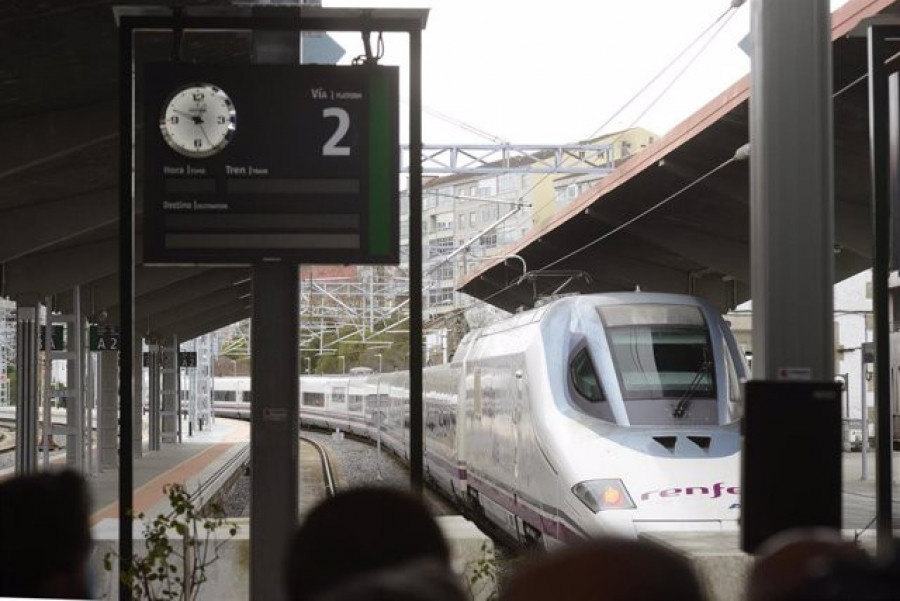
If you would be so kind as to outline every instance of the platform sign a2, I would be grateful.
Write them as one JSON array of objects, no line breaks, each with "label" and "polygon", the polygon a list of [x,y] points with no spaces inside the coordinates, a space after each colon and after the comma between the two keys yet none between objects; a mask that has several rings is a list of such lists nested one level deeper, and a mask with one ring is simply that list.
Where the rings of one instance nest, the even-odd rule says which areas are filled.
[{"label": "platform sign a2", "polygon": [[89,327],[89,349],[92,351],[116,351],[120,350],[120,332],[118,327],[114,326],[93,324]]},{"label": "platform sign a2", "polygon": [[396,67],[299,65],[213,65],[178,63],[145,64],[139,73],[143,89],[145,167],[144,208],[145,264],[245,264],[268,259],[283,259],[306,263],[399,263],[399,202],[398,71]]}]

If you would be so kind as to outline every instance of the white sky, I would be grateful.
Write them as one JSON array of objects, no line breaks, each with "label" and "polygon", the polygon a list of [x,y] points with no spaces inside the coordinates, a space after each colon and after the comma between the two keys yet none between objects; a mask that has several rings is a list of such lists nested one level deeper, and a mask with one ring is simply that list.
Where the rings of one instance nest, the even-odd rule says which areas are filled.
[{"label": "white sky", "polygon": [[[427,109],[433,109],[513,143],[570,143],[591,136],[609,117],[730,6],[730,0],[557,0],[548,3],[529,0],[337,0],[323,0],[326,7],[358,7],[431,8],[423,39],[423,101]],[[750,8],[748,0],[672,87],[643,117],[637,118],[647,105],[685,63],[677,63],[660,82],[602,131],[611,132],[637,124],[662,135],[749,71],[749,59],[736,44],[748,33]],[[424,143],[471,143],[488,141],[427,114],[422,117]],[[386,51],[382,64],[401,65],[401,91],[406,84],[407,35],[385,35]],[[342,63],[363,52],[359,35],[332,34],[348,51]],[[401,116],[403,141],[406,142],[406,116]],[[833,8],[847,0],[832,0]]]}]

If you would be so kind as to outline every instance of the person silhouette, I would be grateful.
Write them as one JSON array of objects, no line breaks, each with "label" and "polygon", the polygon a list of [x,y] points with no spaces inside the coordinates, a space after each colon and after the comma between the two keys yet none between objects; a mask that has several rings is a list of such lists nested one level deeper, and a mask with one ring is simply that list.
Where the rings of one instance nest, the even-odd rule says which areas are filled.
[{"label": "person silhouette", "polygon": [[450,552],[439,526],[425,505],[417,498],[408,493],[388,488],[358,488],[348,490],[322,502],[313,509],[296,533],[291,543],[286,563],[286,588],[292,601],[384,600],[463,601],[465,596],[450,566]]},{"label": "person silhouette", "polygon": [[80,475],[70,470],[15,477],[0,483],[0,597],[90,598],[87,563],[92,542],[89,521],[90,504],[86,484]]}]

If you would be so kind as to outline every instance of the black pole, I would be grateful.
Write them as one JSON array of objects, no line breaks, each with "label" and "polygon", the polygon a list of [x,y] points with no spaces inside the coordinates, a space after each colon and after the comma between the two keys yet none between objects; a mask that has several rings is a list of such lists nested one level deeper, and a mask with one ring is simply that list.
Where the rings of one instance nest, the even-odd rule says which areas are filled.
[{"label": "black pole", "polygon": [[131,591],[121,577],[130,569],[133,545],[132,535],[133,487],[132,410],[133,396],[133,305],[134,291],[133,273],[134,253],[133,168],[133,58],[132,53],[133,31],[130,23],[123,18],[119,31],[119,251],[120,344],[119,359],[119,425],[120,429],[119,458],[119,601],[128,601],[132,598]]},{"label": "black pole", "polygon": [[410,483],[413,493],[421,494],[423,486],[423,403],[422,387],[423,381],[422,332],[422,217],[421,112],[422,108],[421,87],[421,31],[410,31],[410,74],[409,133],[410,137],[409,160],[410,187],[409,240],[409,278],[410,310],[409,348],[410,390]]},{"label": "black pole", "polygon": [[870,157],[871,169],[873,236],[873,267],[872,271],[875,357],[874,391],[876,410],[876,513],[877,555],[886,558],[890,554],[892,539],[892,452],[890,390],[890,357],[888,315],[888,272],[890,253],[890,207],[888,171],[887,102],[888,95],[884,27],[870,27],[868,33]]}]

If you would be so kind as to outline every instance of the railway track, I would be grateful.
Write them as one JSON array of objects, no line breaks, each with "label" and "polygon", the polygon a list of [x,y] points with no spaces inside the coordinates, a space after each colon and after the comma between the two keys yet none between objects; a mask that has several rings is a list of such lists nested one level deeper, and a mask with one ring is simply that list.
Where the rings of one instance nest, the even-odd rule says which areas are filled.
[{"label": "railway track", "polygon": [[300,436],[300,440],[308,444],[314,448],[319,456],[326,497],[331,498],[336,494],[337,490],[333,471],[330,459],[327,452],[323,446],[316,441],[308,437]]}]

